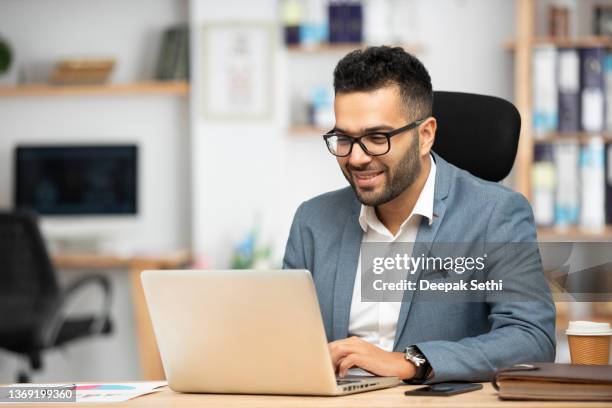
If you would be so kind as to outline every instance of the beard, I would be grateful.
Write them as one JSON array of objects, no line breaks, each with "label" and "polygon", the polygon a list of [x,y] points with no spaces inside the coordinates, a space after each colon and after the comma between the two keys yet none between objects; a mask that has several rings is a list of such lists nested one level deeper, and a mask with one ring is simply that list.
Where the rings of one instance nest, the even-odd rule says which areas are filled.
[{"label": "beard", "polygon": [[[397,165],[392,168],[381,163],[375,164],[370,163],[369,165],[361,168],[352,166],[348,163],[342,169],[343,174],[353,189],[360,202],[365,205],[375,207],[391,201],[396,198],[407,189],[412,186],[420,174],[422,166],[420,160],[419,137],[413,137],[412,142],[404,156],[400,160]],[[360,190],[355,184],[351,175],[351,171],[367,171],[382,171],[385,179],[380,192]]]}]

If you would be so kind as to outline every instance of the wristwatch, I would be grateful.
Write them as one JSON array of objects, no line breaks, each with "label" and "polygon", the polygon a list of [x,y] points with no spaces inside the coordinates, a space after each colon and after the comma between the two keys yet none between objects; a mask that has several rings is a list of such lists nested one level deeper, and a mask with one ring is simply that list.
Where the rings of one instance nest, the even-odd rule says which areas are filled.
[{"label": "wristwatch", "polygon": [[405,381],[406,382],[414,384],[419,384],[427,380],[429,375],[431,371],[431,367],[427,359],[415,345],[413,345],[406,348],[404,353],[405,359],[413,363],[416,368],[416,372],[412,379]]}]

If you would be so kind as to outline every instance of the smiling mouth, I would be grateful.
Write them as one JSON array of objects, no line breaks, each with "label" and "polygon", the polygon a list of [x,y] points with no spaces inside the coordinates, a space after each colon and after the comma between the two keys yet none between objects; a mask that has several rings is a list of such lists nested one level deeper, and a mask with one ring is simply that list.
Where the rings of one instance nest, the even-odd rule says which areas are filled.
[{"label": "smiling mouth", "polygon": [[380,184],[383,177],[384,171],[352,171],[351,174],[352,174],[355,186],[362,189],[371,189],[375,188]]},{"label": "smiling mouth", "polygon": [[355,172],[351,173],[358,179],[363,180],[368,180],[373,178],[383,173],[383,171],[368,171],[364,172],[362,171],[360,172]]}]

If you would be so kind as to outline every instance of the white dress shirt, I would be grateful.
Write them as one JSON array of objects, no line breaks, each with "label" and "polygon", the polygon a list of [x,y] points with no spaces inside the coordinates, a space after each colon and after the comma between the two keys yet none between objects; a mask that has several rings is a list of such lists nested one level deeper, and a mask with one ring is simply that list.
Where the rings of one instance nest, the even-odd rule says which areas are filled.
[{"label": "white dress shirt", "polygon": [[[350,336],[356,336],[386,351],[392,351],[395,339],[397,323],[402,302],[361,302],[361,255],[360,253],[356,274],[351,306],[348,332]],[[374,207],[362,205],[359,220],[360,225],[364,232],[362,242],[405,242],[410,243],[406,250],[411,254],[422,217],[426,217],[431,225],[433,217],[434,194],[436,167],[434,160],[430,155],[431,168],[425,184],[410,215],[404,220],[395,236],[384,226],[377,216]],[[352,370],[351,374],[359,374]]]}]

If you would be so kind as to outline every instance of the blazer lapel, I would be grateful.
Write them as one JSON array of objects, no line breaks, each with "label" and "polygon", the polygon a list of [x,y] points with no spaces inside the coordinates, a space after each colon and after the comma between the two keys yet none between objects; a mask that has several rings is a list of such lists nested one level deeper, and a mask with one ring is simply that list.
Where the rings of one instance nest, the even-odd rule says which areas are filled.
[{"label": "blazer lapel", "polygon": [[360,204],[356,199],[356,203],[353,207],[353,210],[347,218],[344,228],[340,247],[334,286],[333,307],[333,340],[347,338],[348,332],[350,309],[353,292],[363,233],[358,221]]},{"label": "blazer lapel", "polygon": [[[436,162],[436,180],[434,196],[433,222],[430,226],[425,218],[422,221],[418,231],[413,250],[413,256],[423,253],[427,254],[430,250],[444,217],[446,210],[446,206],[445,199],[448,195],[450,174],[451,169],[448,163],[433,152],[433,156]],[[415,291],[407,291],[404,292],[397,324],[394,346],[394,351],[403,333]],[[422,272],[422,267],[415,272],[413,279],[417,281]]]}]

